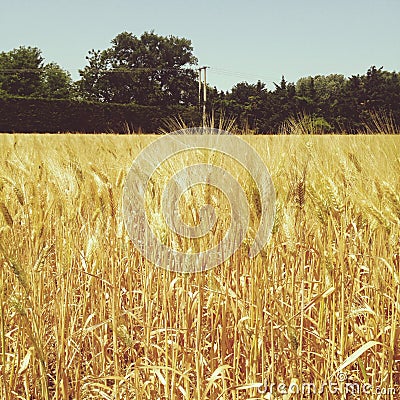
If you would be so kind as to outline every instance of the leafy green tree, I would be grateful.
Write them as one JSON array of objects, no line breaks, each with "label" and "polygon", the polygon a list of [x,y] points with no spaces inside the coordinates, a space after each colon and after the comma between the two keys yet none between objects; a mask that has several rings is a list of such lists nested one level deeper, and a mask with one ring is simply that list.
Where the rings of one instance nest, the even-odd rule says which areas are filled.
[{"label": "leafy green tree", "polygon": [[102,51],[91,50],[87,58],[88,64],[84,69],[80,71],[81,79],[79,83],[82,95],[89,99],[106,102],[127,103],[135,102],[139,104],[154,105],[163,105],[176,104],[191,105],[197,103],[197,74],[191,67],[197,63],[190,40],[173,36],[164,37],[151,32],[145,32],[139,38],[128,32],[122,32],[111,41],[112,47]]},{"label": "leafy green tree", "polygon": [[300,111],[311,115],[316,113],[317,105],[317,97],[315,87],[315,81],[314,77],[308,77],[301,78],[297,81],[296,86],[296,97],[298,105]]},{"label": "leafy green tree", "polygon": [[49,63],[43,67],[42,72],[42,82],[41,89],[39,95],[40,97],[52,99],[69,99],[74,97],[75,90],[73,82],[71,77],[69,73],[61,68],[58,64],[54,63]]},{"label": "leafy green tree", "polygon": [[45,65],[41,52],[38,48],[26,47],[22,46],[7,52],[0,53],[0,96],[11,96],[32,97],[54,99],[65,99],[72,98],[74,93],[74,86],[70,74],[54,63]]},{"label": "leafy green tree", "polygon": [[362,129],[366,124],[371,126],[371,115],[375,113],[393,118],[396,124],[400,124],[400,78],[398,73],[385,71],[381,68],[377,69],[375,66],[371,66],[365,75],[354,75],[346,80],[343,88],[341,92],[336,112],[336,125],[342,129],[351,132],[356,132]]},{"label": "leafy green tree", "polygon": [[255,84],[251,84],[247,82],[242,82],[235,85],[224,97],[223,102],[225,113],[236,118],[239,124],[248,126],[253,129],[258,129],[260,124],[259,123],[263,118],[262,112],[266,101],[266,97],[268,93],[266,86],[263,82],[259,81]]},{"label": "leafy green tree", "polygon": [[363,109],[365,102],[365,94],[362,81],[360,75],[354,75],[345,80],[345,83],[338,97],[338,102],[336,111],[334,127],[338,130],[351,132],[355,132],[362,128]]},{"label": "leafy green tree", "polygon": [[0,88],[5,94],[16,96],[35,96],[41,90],[41,74],[43,66],[43,59],[41,55],[41,51],[35,47],[26,47],[22,46],[7,52],[0,52]]},{"label": "leafy green tree", "polygon": [[382,110],[389,111],[394,109],[392,108],[397,108],[399,98],[400,90],[399,75],[396,73],[392,73],[383,70],[383,67],[377,69],[374,65],[368,69],[366,74],[361,79],[365,94],[365,108],[369,111],[377,111]]},{"label": "leafy green tree", "polygon": [[344,76],[339,74],[332,74],[327,76],[319,75],[314,77],[300,78],[296,84],[296,97],[298,102],[297,107],[299,111],[317,118],[323,118],[331,124],[335,126],[340,122],[337,120],[338,112],[342,98],[344,89],[346,84],[346,80]]},{"label": "leafy green tree", "polygon": [[282,124],[284,122],[290,118],[295,116],[298,112],[296,100],[296,88],[294,84],[286,81],[283,75],[281,81],[279,85],[274,82],[275,88],[272,94],[271,104],[272,114],[270,122],[272,131],[278,131]]}]

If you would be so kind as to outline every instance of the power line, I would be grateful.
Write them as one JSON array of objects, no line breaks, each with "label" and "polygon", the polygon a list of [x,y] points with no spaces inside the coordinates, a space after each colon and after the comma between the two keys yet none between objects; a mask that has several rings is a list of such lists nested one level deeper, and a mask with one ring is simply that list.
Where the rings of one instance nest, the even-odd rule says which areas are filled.
[{"label": "power line", "polygon": [[242,79],[255,79],[260,80],[267,83],[272,83],[276,78],[277,77],[267,76],[262,76],[252,73],[235,71],[227,69],[217,67],[213,67],[213,74],[229,76],[236,77]]},{"label": "power line", "polygon": [[0,73],[6,73],[4,74],[10,73],[10,74],[18,72],[31,72],[42,73],[43,71],[42,69],[24,68],[16,68],[14,69],[0,69]]},{"label": "power line", "polygon": [[[107,73],[132,73],[136,71],[192,71],[194,72],[198,69],[194,67],[192,68],[184,67],[186,68],[178,67],[173,68],[143,67],[125,67],[125,69],[119,68],[117,67],[109,70],[103,69],[99,69],[98,72]],[[33,72],[40,73],[44,72],[44,68],[10,68],[8,69],[0,69],[0,73],[6,73],[27,72]]]},{"label": "power line", "polygon": [[[125,74],[134,73],[137,71],[141,71],[145,72],[150,71],[191,71],[196,72],[199,68],[195,66],[191,67],[124,67],[116,67],[112,69],[99,69],[98,72],[101,73],[127,73]],[[242,79],[253,79],[262,80],[269,83],[273,82],[276,78],[269,76],[261,76],[251,73],[235,71],[223,68],[216,67],[212,67],[213,74],[220,75],[236,77]],[[39,68],[16,68],[0,69],[0,73],[5,74],[11,74],[19,72],[23,72],[42,73],[44,70],[43,66]]]}]

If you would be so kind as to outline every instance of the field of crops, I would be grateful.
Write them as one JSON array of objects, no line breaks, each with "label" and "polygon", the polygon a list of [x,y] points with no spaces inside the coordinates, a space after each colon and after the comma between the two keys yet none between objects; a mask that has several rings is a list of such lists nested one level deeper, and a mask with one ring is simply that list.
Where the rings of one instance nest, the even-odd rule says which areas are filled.
[{"label": "field of crops", "polygon": [[[121,201],[125,178],[134,159],[156,136],[133,135],[31,135],[0,134],[0,395],[2,399],[189,399],[299,399],[308,397],[307,391],[315,392],[313,399],[397,399],[400,386],[400,137],[391,135],[327,136],[242,136],[261,156],[271,175],[276,190],[276,215],[271,240],[257,257],[248,259],[248,239],[231,258],[222,265],[202,273],[178,273],[155,267],[135,249],[124,228]],[[220,192],[211,193],[222,223],[230,217]],[[192,224],[194,202],[181,208]],[[252,218],[256,222],[257,207],[254,203]]]}]

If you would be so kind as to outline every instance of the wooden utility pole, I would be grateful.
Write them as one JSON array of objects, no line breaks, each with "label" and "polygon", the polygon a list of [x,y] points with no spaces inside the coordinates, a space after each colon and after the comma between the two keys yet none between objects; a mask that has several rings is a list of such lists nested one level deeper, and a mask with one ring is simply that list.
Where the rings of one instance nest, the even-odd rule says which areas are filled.
[{"label": "wooden utility pole", "polygon": [[[200,112],[202,108],[202,119],[203,127],[205,127],[206,121],[206,110],[207,92],[206,71],[209,67],[205,66],[198,68],[199,74],[199,96],[198,94],[199,100],[199,110]],[[204,71],[204,78],[202,81],[202,71]],[[201,91],[203,88],[203,96],[201,95]]]}]

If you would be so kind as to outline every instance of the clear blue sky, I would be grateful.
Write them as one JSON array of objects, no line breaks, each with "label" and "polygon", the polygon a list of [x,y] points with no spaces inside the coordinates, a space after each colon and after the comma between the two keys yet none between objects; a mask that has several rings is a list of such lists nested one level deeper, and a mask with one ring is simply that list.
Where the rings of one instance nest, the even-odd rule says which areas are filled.
[{"label": "clear blue sky", "polygon": [[243,1],[211,0],[196,1],[171,0],[167,1],[105,0],[0,0],[0,51],[8,51],[21,45],[40,47],[46,62],[56,62],[71,73],[75,80],[79,77],[78,70],[86,65],[85,57],[90,49],[105,49],[119,32],[127,31],[139,36],[145,31],[153,30],[160,35],[174,35],[191,39],[195,55],[199,60],[199,64],[211,66],[208,74],[210,83],[223,90],[227,90],[240,81],[256,82],[259,78],[273,88],[272,82],[279,82],[283,74],[288,81],[296,82],[299,77],[322,74],[341,73],[347,76],[364,73],[372,64],[390,71],[400,71],[400,0],[269,0]]}]

